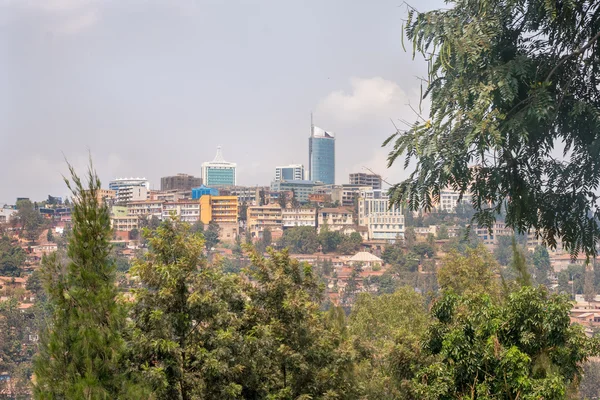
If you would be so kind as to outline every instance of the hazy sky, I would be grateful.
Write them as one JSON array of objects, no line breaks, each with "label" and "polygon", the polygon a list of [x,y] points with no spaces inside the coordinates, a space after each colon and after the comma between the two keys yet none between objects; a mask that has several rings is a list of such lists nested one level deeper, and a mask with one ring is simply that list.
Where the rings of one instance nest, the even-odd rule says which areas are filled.
[{"label": "hazy sky", "polygon": [[[310,110],[314,112],[315,125],[336,133],[336,183],[347,183],[349,173],[368,166],[393,182],[404,175],[400,164],[385,171],[387,149],[381,149],[381,143],[393,130],[390,118],[416,119],[407,104],[418,105],[419,83],[415,76],[426,74],[422,59],[415,60],[401,48],[401,25],[407,11],[400,0],[274,0],[270,1],[176,0],[0,0],[0,203],[13,203],[17,195],[38,199],[67,193],[60,175],[66,171],[64,156],[80,169],[85,167],[89,149],[105,187],[113,177],[146,176],[158,190],[161,176],[183,172],[200,176],[201,162],[213,159],[219,144],[226,160],[238,163],[238,183],[245,185],[269,185],[276,165],[307,162]],[[423,11],[443,5],[441,0],[419,0],[418,7]]]}]

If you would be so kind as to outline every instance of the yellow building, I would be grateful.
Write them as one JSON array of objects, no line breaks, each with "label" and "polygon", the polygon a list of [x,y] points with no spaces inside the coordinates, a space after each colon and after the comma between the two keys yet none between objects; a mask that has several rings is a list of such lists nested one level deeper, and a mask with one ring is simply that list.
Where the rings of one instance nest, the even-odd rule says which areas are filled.
[{"label": "yellow building", "polygon": [[237,196],[219,196],[203,195],[200,199],[200,219],[202,223],[207,224],[213,221],[220,225],[223,224],[237,224],[238,212],[238,200]]}]

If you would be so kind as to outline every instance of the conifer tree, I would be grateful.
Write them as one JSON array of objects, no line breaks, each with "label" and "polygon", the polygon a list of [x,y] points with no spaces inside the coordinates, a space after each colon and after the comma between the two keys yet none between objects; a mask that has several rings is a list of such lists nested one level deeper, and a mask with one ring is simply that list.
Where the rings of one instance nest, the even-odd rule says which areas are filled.
[{"label": "conifer tree", "polygon": [[90,164],[87,176],[87,188],[70,164],[71,182],[65,177],[65,182],[73,194],[74,202],[72,213],[73,229],[67,252],[69,261],[66,265],[54,254],[44,259],[42,269],[45,287],[51,312],[45,327],[41,331],[40,345],[34,363],[34,395],[36,399],[111,399],[144,398],[139,387],[124,373],[122,359],[125,344],[122,335],[126,316],[122,303],[117,301],[117,289],[115,285],[115,267],[110,258],[110,247],[111,229],[108,208],[98,201],[98,191],[101,187],[99,179]]}]

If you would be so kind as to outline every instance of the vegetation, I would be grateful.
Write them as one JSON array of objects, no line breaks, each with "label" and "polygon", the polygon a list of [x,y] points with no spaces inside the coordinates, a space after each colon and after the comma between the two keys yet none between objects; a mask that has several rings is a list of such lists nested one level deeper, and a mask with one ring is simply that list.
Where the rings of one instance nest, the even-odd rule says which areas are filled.
[{"label": "vegetation", "polygon": [[24,238],[32,242],[36,242],[37,241],[45,226],[45,221],[43,217],[29,200],[21,200],[17,202],[17,213],[14,218],[15,223],[18,223],[21,227],[21,231]]},{"label": "vegetation", "polygon": [[[405,167],[414,159],[416,168],[410,177],[392,188],[393,203],[406,203],[411,210],[429,209],[446,186],[471,194],[476,221],[480,226],[491,227],[497,214],[505,208],[505,223],[520,233],[532,232],[540,236],[546,246],[555,247],[558,237],[574,255],[581,250],[594,256],[600,233],[598,199],[600,180],[600,130],[600,87],[598,83],[600,48],[599,2],[586,0],[560,1],[532,0],[456,1],[448,8],[421,13],[410,7],[405,33],[412,46],[413,55],[422,54],[430,65],[424,95],[431,103],[429,117],[421,117],[405,131],[399,130],[385,142],[394,144],[388,159],[391,166],[400,157],[405,157]],[[556,150],[564,152],[563,160],[557,160],[553,154]]]},{"label": "vegetation", "polygon": [[0,276],[7,276],[20,277],[22,270],[22,266],[26,259],[26,252],[17,244],[12,242],[8,236],[2,236],[0,239]]}]

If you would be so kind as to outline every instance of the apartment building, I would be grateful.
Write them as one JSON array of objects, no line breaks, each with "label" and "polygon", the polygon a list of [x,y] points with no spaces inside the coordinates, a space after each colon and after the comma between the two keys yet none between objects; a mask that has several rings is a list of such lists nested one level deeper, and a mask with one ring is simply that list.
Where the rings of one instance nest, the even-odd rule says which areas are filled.
[{"label": "apartment building", "polygon": [[393,242],[398,238],[404,238],[405,223],[401,208],[396,206],[390,208],[389,198],[384,191],[369,188],[360,190],[358,200],[358,224],[367,228],[369,240],[384,240],[389,242]]},{"label": "apartment building", "polygon": [[263,233],[265,228],[269,228],[271,232],[282,231],[283,220],[281,207],[277,204],[268,204],[268,205],[248,207],[247,214],[248,226],[252,238],[262,238]]},{"label": "apartment building", "polygon": [[294,227],[307,226],[312,227],[316,227],[316,208],[287,208],[282,210],[282,223],[284,229]]},{"label": "apartment building", "polygon": [[345,207],[339,207],[335,208],[324,208],[319,210],[317,214],[317,223],[319,232],[325,225],[331,231],[339,231],[343,230],[349,226],[355,225],[354,220],[354,214],[351,208]]},{"label": "apartment building", "polygon": [[491,233],[488,228],[478,227],[474,229],[476,234],[483,244],[491,250],[495,249],[498,244],[499,238],[501,236],[514,236],[514,231],[506,226],[503,221],[496,221],[491,228]]},{"label": "apartment building", "polygon": [[304,180],[294,180],[292,181],[275,181],[271,183],[271,191],[278,192],[293,192],[297,201],[301,203],[307,203],[309,200],[309,195],[311,195],[315,186],[315,182]]},{"label": "apartment building", "polygon": [[200,203],[197,201],[178,201],[176,202],[165,202],[163,205],[162,220],[165,220],[174,216],[179,218],[179,220],[192,224],[200,220]]},{"label": "apartment building", "polygon": [[112,229],[118,232],[128,232],[134,229],[139,229],[139,217],[135,216],[115,216],[110,217]]},{"label": "apartment building", "polygon": [[202,183],[202,179],[194,176],[182,173],[173,176],[161,177],[161,191],[174,190],[191,190],[192,188],[200,186]]},{"label": "apartment building", "polygon": [[204,195],[199,199],[200,209],[200,219],[205,225],[213,221],[220,225],[225,224],[237,224],[238,219],[238,200],[236,196],[218,196]]},{"label": "apartment building", "polygon": [[122,204],[132,201],[146,200],[148,197],[150,185],[147,179],[143,178],[117,178],[109,183],[109,189],[115,191],[115,201]]},{"label": "apartment building", "polygon": [[162,220],[163,212],[163,207],[164,201],[152,200],[144,200],[142,201],[131,201],[127,203],[127,211],[128,215],[132,216],[136,216],[146,218],[150,218],[154,216]]}]

